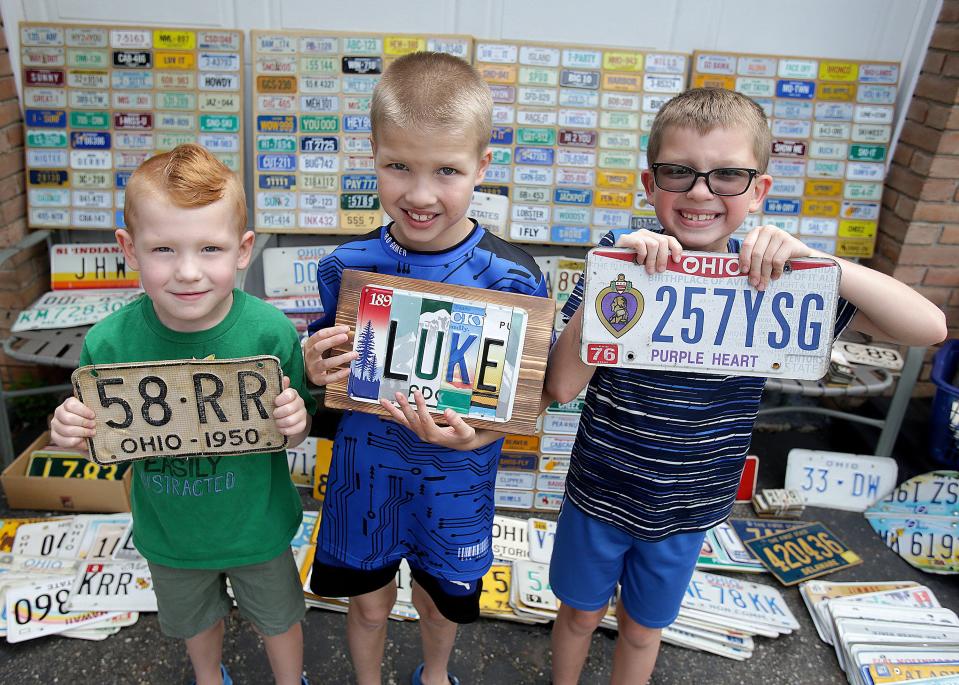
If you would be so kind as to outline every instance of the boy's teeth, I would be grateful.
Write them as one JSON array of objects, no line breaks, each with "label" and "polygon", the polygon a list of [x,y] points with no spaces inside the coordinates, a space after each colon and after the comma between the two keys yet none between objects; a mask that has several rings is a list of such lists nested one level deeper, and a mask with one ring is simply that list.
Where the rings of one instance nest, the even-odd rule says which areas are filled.
[{"label": "boy's teeth", "polygon": [[706,214],[695,214],[688,212],[681,212],[682,216],[687,219],[697,221],[703,221],[710,220],[715,218],[716,214],[712,213]]},{"label": "boy's teeth", "polygon": [[436,215],[432,214],[418,214],[413,212],[409,212],[410,216],[417,221],[427,221],[431,219]]}]

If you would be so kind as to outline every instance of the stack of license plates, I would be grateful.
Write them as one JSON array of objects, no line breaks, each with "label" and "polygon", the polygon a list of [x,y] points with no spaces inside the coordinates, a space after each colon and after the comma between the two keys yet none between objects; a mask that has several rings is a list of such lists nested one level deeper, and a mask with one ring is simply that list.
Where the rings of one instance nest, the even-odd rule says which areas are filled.
[{"label": "stack of license plates", "polygon": [[[766,521],[757,521],[745,519],[737,520],[732,519],[707,530],[696,566],[696,568],[703,570],[725,570],[746,573],[767,573],[766,569],[745,545],[742,539],[752,539],[766,533],[769,528]],[[785,526],[791,527],[796,524],[788,521]],[[779,521],[771,521],[775,524],[783,524]]]},{"label": "stack of license plates", "polygon": [[781,517],[788,518],[799,518],[803,513],[805,506],[802,495],[797,490],[787,489],[764,489],[754,495],[752,501],[753,508],[758,516],[777,518]]},{"label": "stack of license plates", "polygon": [[132,544],[130,514],[85,515],[38,519],[0,519],[0,634],[13,643],[50,635],[90,640],[101,640],[136,622],[141,611],[156,611],[156,601],[152,588],[152,580],[146,562]]},{"label": "stack of license plates", "polygon": [[902,483],[865,512],[865,517],[887,546],[914,567],[929,573],[946,574],[959,573],[959,534],[956,529],[956,522],[959,517],[959,471],[935,471],[917,476]]},{"label": "stack of license plates", "polygon": [[830,582],[813,580],[800,584],[800,591],[821,639],[835,647],[837,658],[851,685],[874,685],[907,681],[913,684],[944,676],[959,676],[959,618],[953,610],[942,607],[929,587],[910,581],[864,582]]}]

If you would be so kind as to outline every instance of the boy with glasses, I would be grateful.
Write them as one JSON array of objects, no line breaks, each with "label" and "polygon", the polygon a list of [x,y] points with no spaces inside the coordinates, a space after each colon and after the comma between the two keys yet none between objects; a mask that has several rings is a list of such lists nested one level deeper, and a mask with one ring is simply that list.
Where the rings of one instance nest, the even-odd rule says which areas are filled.
[{"label": "boy with glasses", "polygon": [[[557,685],[576,683],[589,649],[591,636],[620,583],[619,632],[613,663],[612,683],[645,683],[651,675],[659,649],[661,629],[675,620],[707,530],[727,518],[735,498],[765,378],[586,366],[580,359],[583,287],[581,280],[563,310],[569,323],[550,353],[545,392],[562,403],[573,399],[588,385],[584,410],[572,454],[564,506],[559,519],[550,569],[550,586],[562,603],[553,632],[553,682]],[[738,253],[741,270],[759,292],[783,273],[787,259],[825,256],[774,225],[755,227],[742,242],[731,237],[750,212],[758,211],[773,181],[765,172],[772,141],[762,108],[744,96],[728,90],[694,88],[665,103],[653,123],[647,153],[651,168],[642,172],[642,180],[663,230],[606,235],[598,245],[632,248],[649,274],[666,271],[668,260],[679,261],[683,250]],[[842,273],[834,336],[846,327],[907,345],[930,345],[945,339],[944,312],[906,285],[858,264],[838,259]]]}]

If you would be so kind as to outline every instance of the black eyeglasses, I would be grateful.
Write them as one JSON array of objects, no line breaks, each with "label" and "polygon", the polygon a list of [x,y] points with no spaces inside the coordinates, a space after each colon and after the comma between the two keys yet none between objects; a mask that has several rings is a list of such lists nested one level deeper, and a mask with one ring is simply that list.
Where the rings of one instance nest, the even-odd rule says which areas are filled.
[{"label": "black eyeglasses", "polygon": [[748,189],[753,179],[758,173],[758,169],[740,168],[719,168],[704,172],[697,171],[690,167],[676,164],[660,163],[655,163],[651,165],[656,186],[664,191],[681,193],[690,191],[700,177],[704,178],[708,189],[713,194],[719,196],[736,196],[745,193]]}]

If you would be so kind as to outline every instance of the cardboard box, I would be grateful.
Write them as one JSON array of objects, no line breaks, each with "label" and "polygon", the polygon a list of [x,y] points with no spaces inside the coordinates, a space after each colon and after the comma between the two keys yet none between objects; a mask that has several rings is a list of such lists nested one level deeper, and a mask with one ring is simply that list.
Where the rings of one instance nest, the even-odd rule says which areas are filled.
[{"label": "cardboard box", "polygon": [[34,450],[41,449],[49,444],[49,432],[45,432],[30,445],[0,474],[0,480],[10,509],[20,509],[113,513],[130,511],[130,490],[133,468],[129,469],[119,481],[73,478],[34,477],[25,475],[30,455]]}]

